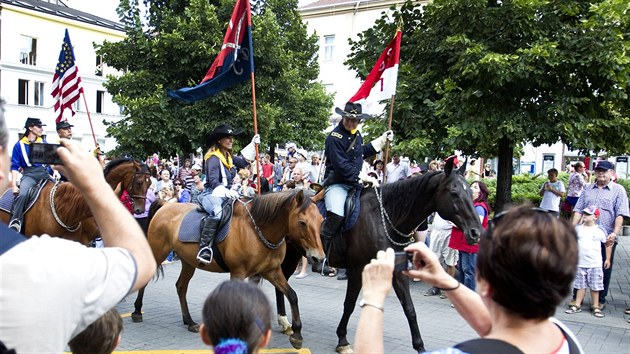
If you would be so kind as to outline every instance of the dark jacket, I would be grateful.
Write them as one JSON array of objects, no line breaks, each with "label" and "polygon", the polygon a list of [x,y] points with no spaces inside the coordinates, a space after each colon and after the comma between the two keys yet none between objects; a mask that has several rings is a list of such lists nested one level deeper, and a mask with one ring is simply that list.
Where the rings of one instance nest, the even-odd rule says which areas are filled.
[{"label": "dark jacket", "polygon": [[370,157],[378,153],[370,143],[363,145],[363,140],[359,131],[353,134],[346,130],[341,121],[326,138],[325,147],[326,164],[325,179],[330,176],[330,180],[326,181],[326,185],[338,183],[357,183],[358,177],[362,169],[363,159]]}]

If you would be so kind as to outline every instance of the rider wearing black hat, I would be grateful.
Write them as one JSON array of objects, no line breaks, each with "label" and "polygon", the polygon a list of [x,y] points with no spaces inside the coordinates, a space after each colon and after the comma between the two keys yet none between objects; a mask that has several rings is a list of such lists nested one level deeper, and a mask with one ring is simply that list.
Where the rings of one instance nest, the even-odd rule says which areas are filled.
[{"label": "rider wearing black hat", "polygon": [[230,188],[238,169],[247,167],[255,158],[255,144],[260,144],[260,136],[256,134],[249,145],[241,150],[242,157],[232,155],[232,148],[234,136],[240,135],[243,130],[236,130],[226,124],[222,124],[215,128],[206,141],[210,146],[204,157],[204,164],[206,176],[204,191],[198,197],[199,202],[210,216],[203,219],[200,241],[200,250],[197,256],[197,260],[208,265],[212,260],[211,242],[220,221],[222,212],[222,205],[225,198],[238,198],[238,193]]},{"label": "rider wearing black hat", "polygon": [[[37,184],[40,180],[50,178],[52,171],[48,166],[41,164],[31,163],[29,158],[30,146],[33,143],[47,143],[42,137],[43,133],[43,126],[45,126],[39,118],[28,118],[25,123],[25,132],[22,138],[13,147],[11,163],[12,181],[12,187],[13,193],[18,195],[14,202],[11,219],[8,226],[19,232],[22,230],[22,225],[24,209],[28,192],[31,188]],[[19,188],[17,184],[18,174],[20,167],[22,170],[22,177],[20,181]]]}]

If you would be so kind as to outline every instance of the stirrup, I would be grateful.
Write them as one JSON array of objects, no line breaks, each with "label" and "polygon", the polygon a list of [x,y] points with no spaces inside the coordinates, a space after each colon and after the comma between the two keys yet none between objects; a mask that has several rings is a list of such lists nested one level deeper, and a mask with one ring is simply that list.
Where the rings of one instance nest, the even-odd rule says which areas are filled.
[{"label": "stirrup", "polygon": [[[212,262],[213,256],[213,252],[212,248],[208,247],[204,247],[199,250],[197,257],[196,257],[198,261],[206,265],[210,264]],[[200,257],[201,253],[205,250],[209,250],[210,252],[210,260]]]},{"label": "stirrup", "polygon": [[9,228],[12,229],[17,232],[20,233],[21,231],[21,222],[18,220],[16,219],[9,223],[8,229]]}]

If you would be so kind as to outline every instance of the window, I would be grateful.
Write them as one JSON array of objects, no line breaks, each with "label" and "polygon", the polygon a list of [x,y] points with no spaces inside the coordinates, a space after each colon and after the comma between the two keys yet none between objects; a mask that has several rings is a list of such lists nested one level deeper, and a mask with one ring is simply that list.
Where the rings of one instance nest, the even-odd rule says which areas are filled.
[{"label": "window", "polygon": [[95,75],[98,76],[103,76],[103,67],[102,56],[98,55],[96,56],[96,60]]},{"label": "window", "polygon": [[324,36],[324,60],[329,61],[333,60],[335,36],[334,35],[330,35],[328,36]]},{"label": "window", "polygon": [[103,113],[104,104],[105,92],[103,91],[97,90],[96,101],[96,112],[99,113]]},{"label": "window", "polygon": [[38,39],[27,36],[22,35],[20,41],[20,62],[23,64],[32,65],[36,65],[37,40]]},{"label": "window", "polygon": [[29,81],[20,79],[18,81],[18,104],[24,105],[28,105],[29,104],[28,100],[29,92]]},{"label": "window", "polygon": [[81,101],[82,100],[78,99],[73,103],[73,109],[76,113],[77,112],[81,109]]},{"label": "window", "polygon": [[44,82],[37,82],[37,80],[34,84],[34,105],[37,106],[43,106],[44,104]]}]

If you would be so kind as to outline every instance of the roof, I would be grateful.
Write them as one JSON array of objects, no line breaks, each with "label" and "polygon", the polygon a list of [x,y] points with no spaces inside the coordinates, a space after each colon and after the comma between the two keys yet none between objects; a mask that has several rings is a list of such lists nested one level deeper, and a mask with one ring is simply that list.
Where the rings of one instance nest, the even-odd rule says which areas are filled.
[{"label": "roof", "polygon": [[39,0],[0,0],[0,3],[15,6],[55,16],[57,16],[89,24],[119,31],[124,31],[125,29],[123,25],[117,22],[109,20],[81,11],[64,6],[51,3]]}]

